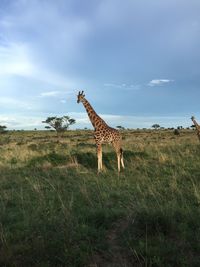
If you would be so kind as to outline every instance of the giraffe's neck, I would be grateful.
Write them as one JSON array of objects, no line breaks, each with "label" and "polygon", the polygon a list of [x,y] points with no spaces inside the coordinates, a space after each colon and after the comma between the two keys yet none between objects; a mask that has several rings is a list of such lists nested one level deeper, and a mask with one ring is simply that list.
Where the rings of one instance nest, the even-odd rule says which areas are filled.
[{"label": "giraffe's neck", "polygon": [[192,120],[194,124],[196,127],[196,128],[200,128],[200,127],[196,120],[194,119]]},{"label": "giraffe's neck", "polygon": [[99,116],[97,114],[88,101],[84,98],[82,102],[88,114],[88,116],[94,128],[97,129],[101,126],[107,126],[107,125],[103,119]]}]

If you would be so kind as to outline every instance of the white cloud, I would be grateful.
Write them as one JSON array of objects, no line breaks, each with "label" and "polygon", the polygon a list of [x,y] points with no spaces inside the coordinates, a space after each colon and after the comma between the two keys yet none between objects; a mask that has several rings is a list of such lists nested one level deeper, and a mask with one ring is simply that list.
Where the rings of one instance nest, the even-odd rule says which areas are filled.
[{"label": "white cloud", "polygon": [[30,117],[19,115],[0,115],[0,124],[3,125],[7,126],[8,129],[17,129],[15,130],[22,129],[29,129],[40,128],[44,128],[41,122],[45,118],[34,116],[30,116]]},{"label": "white cloud", "polygon": [[[99,114],[101,118],[103,118],[108,125],[115,128],[116,126],[120,125],[126,128],[150,128],[153,124],[157,123],[162,127],[176,127],[180,125],[184,127],[186,127],[190,126],[190,122],[189,117],[188,115],[182,116],[130,116],[126,115],[106,114]],[[89,128],[93,128],[89,119],[87,113],[81,112],[80,113],[76,112],[71,112],[73,113],[69,113],[69,116],[76,119],[76,124],[72,127],[75,128],[82,128],[86,127]]]},{"label": "white cloud", "polygon": [[37,80],[47,83],[51,85],[63,87],[67,88],[65,89],[71,88],[77,86],[75,81],[72,80],[67,77],[63,77],[62,75],[55,73],[54,73],[47,69],[45,69],[40,66],[36,67],[38,68],[35,67],[35,70],[33,74],[32,73],[32,78],[36,79]]},{"label": "white cloud", "polygon": [[38,64],[33,60],[32,51],[28,44],[22,43],[18,43],[9,43],[2,45],[0,44],[0,77],[6,77],[9,79],[14,75],[20,76],[32,79],[38,81],[47,83],[55,86],[59,86],[67,88],[74,87],[77,83],[72,80],[57,73],[55,73],[48,69],[48,66],[43,66],[38,63]]},{"label": "white cloud", "polygon": [[151,80],[148,84],[150,86],[160,86],[174,81],[175,80],[165,79],[155,79]]},{"label": "white cloud", "polygon": [[[152,124],[158,123],[162,127],[176,127],[180,125],[187,127],[191,125],[189,115],[181,116],[129,116],[125,115],[103,114],[99,114],[106,122],[109,126],[114,127],[118,125],[124,126],[126,128],[151,128]],[[33,129],[35,128],[40,129],[44,129],[44,124],[41,122],[44,120],[45,114],[43,117],[34,115],[30,116],[18,115],[0,115],[0,125],[6,125],[10,129]],[[66,114],[68,115],[76,120],[76,124],[71,127],[71,129],[81,128],[85,128],[85,127],[93,129],[93,128],[86,112],[70,112]],[[57,116],[63,116],[63,114],[57,114]]]},{"label": "white cloud", "polygon": [[1,46],[0,47],[0,76],[7,75],[11,75],[28,76],[32,75],[33,69],[34,69],[33,65],[30,60],[28,53],[28,50],[25,44],[19,43],[7,43],[7,45]]},{"label": "white cloud", "polygon": [[[69,15],[71,16],[64,15],[62,8],[58,4],[53,1],[43,1],[43,4],[38,0],[31,1],[16,0],[15,3],[11,3],[6,13],[2,12],[0,20],[0,76],[6,76],[10,79],[15,75],[25,77],[40,82],[42,82],[61,87],[70,88],[78,86],[77,78],[67,77],[66,72],[71,60],[73,61],[76,56],[78,60],[81,56],[81,48],[85,39],[88,35],[90,31],[90,26],[85,18]],[[67,2],[64,6],[68,6]],[[43,11],[45,9],[45,15]]]},{"label": "white cloud", "polygon": [[57,1],[48,1],[32,0],[27,1],[21,0],[16,0],[11,6],[13,7],[9,9],[6,14],[2,12],[0,20],[0,31],[7,37],[17,40],[29,40],[29,43],[34,51],[34,59],[41,62],[41,61],[45,64],[48,62],[51,67],[55,65],[54,59],[58,58],[60,62],[64,58],[66,61],[73,60],[75,56],[77,59],[81,57],[81,49],[84,42],[91,30],[91,25],[86,17],[75,15],[71,12],[71,1]]},{"label": "white cloud", "polygon": [[10,97],[1,97],[0,100],[0,104],[2,109],[9,107],[15,109],[19,109],[32,110],[34,108],[33,105],[34,104],[31,104],[26,101],[20,100]]},{"label": "white cloud", "polygon": [[104,83],[104,86],[107,87],[113,88],[117,88],[125,90],[131,90],[129,91],[134,90],[138,90],[140,89],[140,85],[138,84],[128,84],[124,83],[120,84],[112,83]]},{"label": "white cloud", "polygon": [[40,95],[40,97],[54,97],[59,95],[61,93],[58,91],[50,91],[46,92],[42,92]]}]

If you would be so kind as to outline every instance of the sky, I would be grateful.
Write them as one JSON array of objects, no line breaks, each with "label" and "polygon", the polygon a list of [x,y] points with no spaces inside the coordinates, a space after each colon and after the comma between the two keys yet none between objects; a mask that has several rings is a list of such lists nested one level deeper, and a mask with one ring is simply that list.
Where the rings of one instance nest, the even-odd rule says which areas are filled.
[{"label": "sky", "polygon": [[115,127],[119,125],[129,128],[149,128],[156,123],[164,127],[191,126],[190,116],[194,115],[200,122],[200,0],[123,0],[0,0],[0,125],[5,125],[10,129],[44,129],[43,120],[50,116],[59,116],[68,115],[76,120],[76,124],[72,128],[92,127],[82,103],[77,104],[77,94],[79,90],[84,90],[86,98],[97,112],[110,126]]}]

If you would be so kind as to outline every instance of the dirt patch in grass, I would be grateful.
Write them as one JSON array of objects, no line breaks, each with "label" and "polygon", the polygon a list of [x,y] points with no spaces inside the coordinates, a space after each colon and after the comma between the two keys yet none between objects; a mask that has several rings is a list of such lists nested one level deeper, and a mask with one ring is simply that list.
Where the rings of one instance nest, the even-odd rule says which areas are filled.
[{"label": "dirt patch in grass", "polygon": [[124,266],[129,267],[133,266],[132,264],[130,255],[126,248],[123,247],[120,242],[120,237],[124,232],[127,228],[129,223],[127,219],[121,219],[114,223],[113,222],[112,228],[107,231],[106,237],[106,241],[108,248],[107,252],[98,252],[94,253],[90,262],[87,266],[88,267],[120,267]]}]

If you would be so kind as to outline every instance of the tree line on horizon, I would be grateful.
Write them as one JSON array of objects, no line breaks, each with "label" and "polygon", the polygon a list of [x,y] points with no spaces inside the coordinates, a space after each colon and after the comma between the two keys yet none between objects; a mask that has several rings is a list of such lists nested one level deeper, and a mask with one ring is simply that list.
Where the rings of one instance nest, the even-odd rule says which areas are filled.
[{"label": "tree line on horizon", "polygon": [[[54,116],[45,118],[47,119],[41,122],[47,124],[44,128],[47,130],[55,130],[57,134],[63,133],[63,132],[68,130],[70,126],[76,123],[76,120],[66,115],[65,115],[61,117]],[[165,129],[172,130],[177,130],[175,134],[178,134],[178,130],[179,131],[183,129],[185,128],[183,126],[177,126],[177,128],[172,127],[164,128],[166,127],[161,127],[159,124],[155,123],[150,127],[156,130],[161,129],[161,130]],[[8,131],[6,125],[0,125],[0,135],[1,133],[5,133]],[[127,129],[123,126],[119,125],[115,127],[119,130],[123,130]],[[195,125],[194,124],[189,127],[187,127],[184,129],[190,129],[190,128],[194,129],[195,127]],[[85,126],[84,130],[88,130],[87,126],[86,128]],[[143,128],[141,129],[145,130],[148,128]],[[36,131],[37,129],[38,128],[33,129]],[[140,130],[140,128],[137,128],[137,130]],[[127,130],[130,130],[128,127]]]}]

